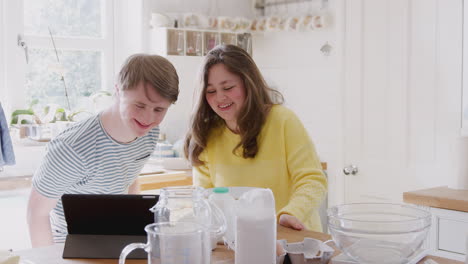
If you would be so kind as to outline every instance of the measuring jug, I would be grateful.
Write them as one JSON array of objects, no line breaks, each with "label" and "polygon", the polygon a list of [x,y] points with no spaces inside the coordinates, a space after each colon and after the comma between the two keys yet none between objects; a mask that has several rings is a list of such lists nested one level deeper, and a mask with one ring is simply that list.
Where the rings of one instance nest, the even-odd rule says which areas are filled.
[{"label": "measuring jug", "polygon": [[[214,204],[208,201],[208,200],[204,194],[205,189],[201,187],[191,186],[181,186],[179,187],[168,187],[161,189],[159,199],[156,205],[150,209],[154,214],[155,218],[155,223],[163,222],[192,221],[205,226],[206,230],[210,232],[211,237],[214,239],[223,236],[226,230],[226,220],[222,211]],[[215,249],[216,245],[213,246]]]},{"label": "measuring jug", "polygon": [[144,249],[148,254],[148,264],[209,264],[211,258],[210,241],[209,234],[204,226],[193,222],[179,222],[164,222],[151,224],[146,226],[145,230],[147,234],[147,243],[133,243],[126,246],[122,251],[119,260],[119,264],[124,264],[128,254],[135,249]]}]

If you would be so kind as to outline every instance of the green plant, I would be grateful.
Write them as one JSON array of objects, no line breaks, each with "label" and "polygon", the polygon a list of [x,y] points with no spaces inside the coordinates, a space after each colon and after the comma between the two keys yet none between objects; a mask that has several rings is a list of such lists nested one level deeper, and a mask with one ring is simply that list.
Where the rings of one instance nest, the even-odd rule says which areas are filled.
[{"label": "green plant", "polygon": [[[18,123],[18,119],[19,115],[29,115],[34,116],[34,111],[31,109],[18,109],[20,110],[15,110],[12,114],[12,116],[10,124],[12,125],[16,125]],[[21,124],[28,124],[32,123],[28,120],[24,119],[21,122]]]},{"label": "green plant", "polygon": [[[28,109],[18,109],[12,112],[11,118],[10,125],[14,125],[18,124],[18,119],[20,115],[29,115],[33,117],[31,118],[37,122],[38,118],[35,113],[33,109],[33,106],[39,103],[37,99],[34,100],[32,100],[30,104]],[[22,121],[21,119],[21,124],[31,124],[31,121],[24,119]]]},{"label": "green plant", "polygon": [[31,103],[28,109],[18,109],[13,112],[10,124],[14,125],[18,124],[18,120],[20,115],[31,115],[31,120],[23,119],[21,120],[21,124],[33,124],[54,123],[58,121],[69,121],[74,122],[77,115],[84,113],[89,113],[88,111],[82,110],[75,111],[71,112],[60,106],[51,104],[47,105],[42,109],[39,109],[32,107],[39,103],[36,99],[33,103]]}]

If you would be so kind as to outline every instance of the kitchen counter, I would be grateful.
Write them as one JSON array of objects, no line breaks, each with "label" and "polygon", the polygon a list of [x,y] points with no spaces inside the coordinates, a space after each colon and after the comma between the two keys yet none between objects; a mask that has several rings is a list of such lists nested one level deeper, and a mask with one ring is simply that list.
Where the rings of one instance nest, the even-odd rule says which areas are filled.
[{"label": "kitchen counter", "polygon": [[415,204],[419,207],[431,213],[432,217],[432,222],[426,246],[431,252],[431,254],[461,261],[466,259],[467,252],[465,245],[468,243],[466,235],[468,232],[468,190],[464,190],[452,189],[445,186],[419,190],[403,193],[403,201],[407,203]]},{"label": "kitchen counter", "polygon": [[[143,168],[139,176],[139,180],[140,186],[142,191],[149,190],[158,189],[169,186],[186,185],[192,185],[191,170],[172,170],[162,169],[161,167],[148,162]],[[27,188],[31,188],[31,183],[33,171],[28,171],[24,173],[18,173],[19,171],[13,174],[12,174],[7,171],[0,175],[0,191],[4,191]]]},{"label": "kitchen counter", "polygon": [[[65,264],[114,264],[118,261],[114,259],[62,259],[63,244],[55,244],[57,245],[47,247],[18,251],[13,253],[21,256],[25,263],[36,264],[44,263]],[[331,238],[328,234],[320,233],[309,231],[297,231],[279,226],[278,229],[278,239],[285,239],[289,242],[297,242],[301,241],[306,237],[310,237],[325,241]],[[230,263],[234,263],[234,252],[228,249],[223,245],[220,245],[213,251],[211,263],[222,263],[226,264]],[[425,260],[431,259],[436,261],[440,264],[463,264],[463,262],[451,260],[439,257],[427,256],[417,264],[424,264]],[[147,260],[132,260],[130,259],[125,262],[131,264],[142,264],[147,263]],[[339,254],[338,250],[335,254]]]},{"label": "kitchen counter", "polygon": [[142,173],[138,178],[140,189],[143,193],[152,193],[153,190],[162,188],[170,186],[177,186],[192,185],[193,181],[191,175],[191,170],[163,170],[158,172],[152,173]]},{"label": "kitchen counter", "polygon": [[459,211],[464,212],[468,212],[468,190],[462,190],[452,189],[445,186],[408,192],[403,193],[403,202],[409,203],[437,208]]}]

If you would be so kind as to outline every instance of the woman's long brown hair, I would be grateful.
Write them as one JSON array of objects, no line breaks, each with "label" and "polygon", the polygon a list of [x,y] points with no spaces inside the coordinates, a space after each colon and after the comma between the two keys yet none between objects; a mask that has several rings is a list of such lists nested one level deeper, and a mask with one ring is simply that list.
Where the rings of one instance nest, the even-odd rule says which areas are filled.
[{"label": "woman's long brown hair", "polygon": [[279,104],[283,102],[283,96],[277,91],[268,87],[257,66],[249,54],[241,48],[233,45],[220,45],[211,50],[206,56],[200,74],[200,81],[199,96],[185,141],[184,150],[186,156],[190,161],[193,166],[203,165],[203,161],[200,160],[199,156],[207,146],[208,137],[213,129],[224,124],[224,120],[217,115],[211,108],[206,100],[206,89],[208,81],[208,73],[212,66],[221,63],[226,67],[228,71],[239,76],[242,79],[245,89],[246,98],[237,118],[238,132],[241,138],[239,143],[233,150],[234,155],[237,149],[242,146],[242,158],[252,158],[256,156],[259,148],[257,138],[261,130],[270,109],[273,104]]}]

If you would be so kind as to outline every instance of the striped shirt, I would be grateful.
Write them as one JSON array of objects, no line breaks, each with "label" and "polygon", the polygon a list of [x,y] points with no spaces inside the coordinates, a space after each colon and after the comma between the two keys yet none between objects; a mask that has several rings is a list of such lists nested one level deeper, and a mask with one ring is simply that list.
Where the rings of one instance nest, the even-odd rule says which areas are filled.
[{"label": "striped shirt", "polygon": [[46,154],[40,166],[33,176],[33,185],[38,192],[46,197],[59,200],[50,214],[50,218],[53,236],[56,243],[64,241],[67,233],[67,228],[64,216],[61,198],[62,194],[127,194],[129,186],[133,183],[154,150],[159,134],[159,127],[152,129],[148,134],[129,143],[120,143],[111,138],[105,131],[100,120],[100,115],[96,115],[65,130],[48,144]]}]

